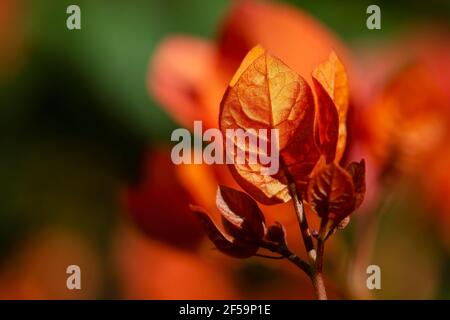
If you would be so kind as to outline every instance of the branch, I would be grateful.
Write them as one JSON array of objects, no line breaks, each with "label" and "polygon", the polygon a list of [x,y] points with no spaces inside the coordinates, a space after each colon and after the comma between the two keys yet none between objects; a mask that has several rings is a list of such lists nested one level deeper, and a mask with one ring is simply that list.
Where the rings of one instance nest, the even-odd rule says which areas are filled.
[{"label": "branch", "polygon": [[289,190],[294,206],[304,244],[312,266],[310,276],[314,289],[316,295],[319,300],[326,300],[327,298],[322,272],[323,257],[325,236],[327,221],[327,219],[322,219],[321,224],[318,241],[317,252],[314,246],[312,237],[304,210],[302,201],[299,198],[297,192],[295,183],[289,183]]},{"label": "branch", "polygon": [[285,245],[279,244],[272,242],[262,240],[260,244],[260,247],[264,248],[271,251],[275,253],[278,253],[283,257],[287,259],[291,262],[293,263],[301,269],[311,278],[313,274],[313,271],[311,266],[305,261],[299,257],[294,253]]},{"label": "branch", "polygon": [[281,255],[279,256],[273,256],[262,254],[256,253],[258,254],[254,254],[254,256],[259,257],[270,259],[279,260],[284,259],[285,257]]},{"label": "branch", "polygon": [[326,230],[328,222],[328,220],[326,217],[321,219],[321,221],[317,245],[317,253],[316,268],[316,272],[321,273],[322,273],[323,265],[323,261],[324,249],[325,241],[328,235],[326,234]]},{"label": "branch", "polygon": [[289,183],[289,190],[294,206],[301,233],[307,254],[311,261],[311,263],[315,263],[317,255],[309,228],[306,216],[304,212],[303,204],[298,197],[295,183]]},{"label": "branch", "polygon": [[319,233],[317,240],[317,257],[313,277],[311,278],[312,280],[316,295],[319,300],[326,300],[327,296],[323,276],[323,264],[324,248],[326,237],[326,230],[328,222],[328,218],[322,218],[321,221]]}]

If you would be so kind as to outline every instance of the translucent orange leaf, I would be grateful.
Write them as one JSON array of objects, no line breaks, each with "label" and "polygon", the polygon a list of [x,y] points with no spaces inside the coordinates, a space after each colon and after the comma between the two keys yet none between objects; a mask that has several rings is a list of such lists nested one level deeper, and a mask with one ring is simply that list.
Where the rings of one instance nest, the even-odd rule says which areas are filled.
[{"label": "translucent orange leaf", "polygon": [[[248,53],[230,83],[221,103],[221,110],[219,118],[220,128],[224,132],[228,129],[257,129],[277,129],[279,134],[278,149],[280,153],[280,171],[274,175],[265,175],[263,164],[238,164],[236,160],[230,169],[239,184],[258,201],[267,204],[290,201],[290,196],[287,188],[288,180],[295,181],[301,191],[305,188],[308,176],[320,156],[313,137],[314,113],[313,98],[310,87],[303,78],[298,75],[279,59],[270,55],[262,47],[257,46]],[[252,146],[244,145],[235,139],[233,143],[237,149],[249,150]],[[232,156],[236,158],[236,153]]]},{"label": "translucent orange leaf", "polygon": [[263,214],[253,199],[245,193],[234,189],[223,186],[219,186],[217,191],[216,202],[218,208],[221,212],[223,220],[223,225],[228,233],[237,239],[258,241],[263,238],[265,231],[264,218]]},{"label": "translucent orange leaf", "polygon": [[336,222],[340,221],[350,214],[353,211],[355,202],[354,195],[354,188],[351,175],[334,163],[331,163],[316,171],[312,176],[308,186],[308,190],[307,194],[309,202],[316,212],[321,218],[327,218]]},{"label": "translucent orange leaf", "polygon": [[312,74],[317,96],[317,109],[318,122],[316,127],[320,144],[325,151],[327,162],[332,160],[329,158],[335,159],[339,162],[344,152],[345,148],[347,134],[346,127],[346,122],[349,100],[349,92],[347,75],[344,66],[333,51],[327,60],[315,68]]},{"label": "translucent orange leaf", "polygon": [[315,136],[316,142],[321,152],[325,157],[327,163],[334,161],[336,154],[336,149],[338,140],[339,124],[339,117],[334,103],[320,82],[313,78],[317,100],[315,130]]},{"label": "translucent orange leaf", "polygon": [[228,237],[223,233],[219,229],[213,221],[207,212],[202,208],[198,206],[190,205],[190,208],[201,223],[209,238],[213,243],[219,251],[236,258],[247,258],[255,254],[259,247],[257,243],[251,242],[244,242]]},{"label": "translucent orange leaf", "polygon": [[348,165],[346,170],[352,178],[353,183],[355,192],[355,209],[359,207],[363,202],[366,190],[365,177],[365,160],[363,159],[359,162],[353,162]]}]

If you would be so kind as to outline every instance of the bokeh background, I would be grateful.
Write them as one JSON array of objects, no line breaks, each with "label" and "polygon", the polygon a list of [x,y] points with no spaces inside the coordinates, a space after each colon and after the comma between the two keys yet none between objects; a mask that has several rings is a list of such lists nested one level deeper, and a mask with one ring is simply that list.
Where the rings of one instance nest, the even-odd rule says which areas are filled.
[{"label": "bokeh background", "polygon": [[[220,41],[221,28],[235,2],[223,0],[48,1],[0,0],[0,299],[131,298],[148,299],[245,298],[313,298],[307,278],[283,262],[254,258],[243,261],[225,257],[213,249],[187,209],[188,202],[203,202],[210,205],[218,181],[228,181],[220,173],[192,168],[176,169],[170,162],[170,133],[182,125],[183,110],[200,92],[182,92],[178,98],[176,90],[190,90],[178,82],[179,65],[160,71],[155,63],[163,63],[162,42],[175,35],[197,38],[212,44]],[[315,23],[332,35],[347,54],[353,85],[348,158],[366,157],[369,163],[368,192],[365,205],[354,217],[348,228],[333,238],[327,250],[326,273],[330,296],[335,298],[422,299],[450,299],[450,205],[450,158],[448,136],[450,69],[450,1],[298,1],[266,2],[267,26],[278,6],[313,17]],[[390,107],[372,107],[386,95],[393,95],[388,84],[399,74],[408,80],[398,100],[411,107],[392,124]],[[171,58],[184,63],[191,73],[188,80],[203,76],[204,69],[189,64],[189,55],[195,55],[190,42],[185,40]],[[365,291],[365,267],[369,264],[380,265],[382,272],[382,290]],[[72,264],[80,265],[82,272],[82,291],[71,291],[66,288],[66,267]],[[80,5],[82,30],[66,29],[66,7],[71,4]],[[366,9],[371,3],[381,6],[382,30],[368,30]],[[159,89],[152,81],[155,70],[175,79],[172,87]],[[414,65],[410,74],[400,71],[417,62],[434,84],[424,81]],[[283,207],[268,209],[293,218],[280,217],[287,224],[294,221],[293,213]],[[392,153],[385,142],[396,142],[400,155]],[[303,41],[301,33],[290,41],[294,47]],[[425,152],[424,161],[407,161],[419,159]],[[304,52],[309,58],[315,52]],[[292,244],[300,253],[302,247]]]}]

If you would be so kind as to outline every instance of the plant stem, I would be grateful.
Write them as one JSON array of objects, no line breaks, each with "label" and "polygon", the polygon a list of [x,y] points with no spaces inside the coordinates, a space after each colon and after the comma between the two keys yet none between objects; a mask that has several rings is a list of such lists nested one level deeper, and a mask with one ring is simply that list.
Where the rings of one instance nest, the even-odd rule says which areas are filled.
[{"label": "plant stem", "polygon": [[317,240],[317,254],[316,265],[316,269],[318,272],[322,272],[323,266],[324,245],[325,244],[326,236],[326,231],[328,222],[328,218],[322,218],[321,221],[318,239]]},{"label": "plant stem", "polygon": [[316,296],[318,300],[327,300],[327,296],[325,287],[324,282],[323,276],[321,272],[320,273],[316,272],[311,279],[312,279],[312,281]]},{"label": "plant stem", "polygon": [[319,300],[326,300],[327,298],[326,291],[324,283],[323,274],[323,264],[324,248],[326,236],[326,231],[328,220],[327,218],[322,218],[320,228],[317,244],[317,257],[315,267],[315,272],[312,279],[316,294]]},{"label": "plant stem", "polygon": [[304,212],[302,201],[298,197],[295,183],[289,183],[289,189],[290,193],[294,206],[301,233],[307,254],[312,264],[315,264],[316,258],[316,250],[315,250],[311,234],[309,228],[306,216]]},{"label": "plant stem", "polygon": [[271,251],[275,253],[278,253],[283,257],[287,259],[291,262],[293,263],[301,269],[311,278],[313,274],[313,271],[310,265],[305,261],[299,257],[288,248],[287,246],[263,240],[260,244],[260,246]]},{"label": "plant stem", "polygon": [[325,286],[322,271],[324,247],[325,236],[327,221],[327,219],[322,219],[317,248],[317,252],[314,247],[313,240],[309,228],[306,216],[303,208],[303,204],[298,196],[295,183],[289,183],[289,190],[294,206],[296,214],[298,220],[303,241],[309,258],[311,262],[310,264],[312,271],[309,275],[312,282],[316,297],[320,300],[326,300],[327,298]]}]

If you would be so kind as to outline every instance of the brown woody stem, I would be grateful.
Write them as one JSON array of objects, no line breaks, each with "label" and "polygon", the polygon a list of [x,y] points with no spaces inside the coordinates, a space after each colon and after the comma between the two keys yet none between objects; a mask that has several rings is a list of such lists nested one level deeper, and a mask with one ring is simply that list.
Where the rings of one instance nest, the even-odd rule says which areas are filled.
[{"label": "brown woody stem", "polygon": [[327,298],[324,282],[323,275],[323,264],[324,248],[326,237],[326,231],[328,220],[327,218],[322,218],[320,228],[317,244],[317,256],[314,275],[312,279],[313,281],[313,285],[315,289],[318,300],[326,300]]},{"label": "brown woody stem", "polygon": [[324,248],[326,237],[326,229],[328,221],[328,219],[326,218],[322,218],[321,221],[319,235],[317,241],[317,251],[316,268],[318,272],[322,272],[323,266],[323,260]]},{"label": "brown woody stem", "polygon": [[324,282],[323,275],[322,273],[318,273],[316,272],[311,279],[312,279],[312,281],[316,296],[318,300],[327,300],[327,296],[325,287]]},{"label": "brown woody stem", "polygon": [[309,273],[317,299],[322,300],[326,300],[327,298],[325,286],[322,273],[323,256],[324,248],[325,234],[327,222],[322,220],[317,247],[317,252],[314,246],[313,239],[310,232],[302,201],[299,199],[295,183],[289,183],[289,190],[294,206],[302,237],[308,256],[311,262],[310,265],[311,273]]},{"label": "brown woody stem", "polygon": [[294,206],[301,233],[307,254],[312,264],[314,264],[316,259],[316,251],[314,247],[313,240],[309,228],[306,216],[304,212],[303,205],[302,201],[298,197],[295,183],[289,183],[289,189],[290,193]]},{"label": "brown woody stem", "polygon": [[260,244],[261,247],[269,250],[275,253],[279,254],[293,263],[301,269],[311,278],[313,274],[313,271],[310,265],[291,251],[289,249],[286,245],[278,244],[272,242],[266,241],[263,240]]}]

